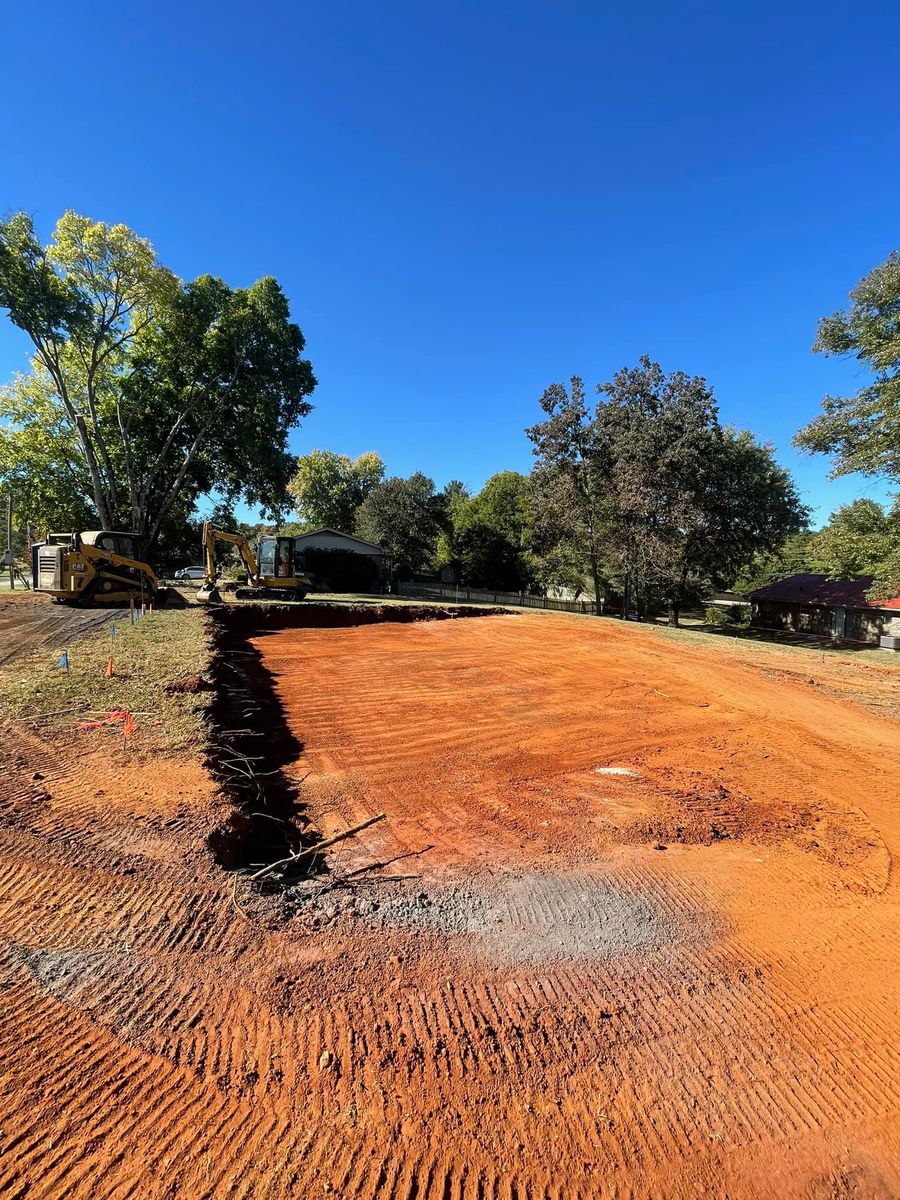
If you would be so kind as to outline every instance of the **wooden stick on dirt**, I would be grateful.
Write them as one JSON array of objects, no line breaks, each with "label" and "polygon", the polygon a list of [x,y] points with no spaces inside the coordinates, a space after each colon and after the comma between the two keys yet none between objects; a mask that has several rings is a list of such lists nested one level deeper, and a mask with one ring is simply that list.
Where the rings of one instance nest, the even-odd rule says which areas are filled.
[{"label": "wooden stick on dirt", "polygon": [[313,846],[270,864],[250,876],[248,880],[253,881],[269,874],[279,867],[293,863],[303,858],[310,856],[360,832],[384,818],[386,814],[381,812],[363,822],[358,825],[322,841]]},{"label": "wooden stick on dirt", "polygon": [[251,920],[237,902],[236,897],[237,876],[235,876],[231,893],[231,902],[236,911],[247,921]]}]

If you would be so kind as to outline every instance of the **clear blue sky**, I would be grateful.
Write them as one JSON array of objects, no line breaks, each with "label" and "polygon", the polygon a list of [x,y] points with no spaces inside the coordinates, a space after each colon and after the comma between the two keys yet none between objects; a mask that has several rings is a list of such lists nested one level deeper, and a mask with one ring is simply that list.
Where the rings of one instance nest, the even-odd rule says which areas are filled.
[{"label": "clear blue sky", "polygon": [[[827,462],[794,453],[790,436],[817,412],[822,394],[860,387],[858,367],[809,354],[818,316],[842,306],[855,281],[900,244],[900,3],[662,1],[624,4],[582,0],[236,3],[43,3],[4,6],[3,103],[0,113],[0,206],[31,211],[46,236],[64,208],[128,224],[153,240],[163,261],[184,277],[212,271],[237,286],[273,273],[286,289],[320,382],[313,413],[293,440],[298,453],[316,446],[351,453],[377,449],[393,474],[423,469],[441,484],[455,476],[475,487],[496,470],[531,466],[523,427],[537,419],[536,399],[548,383],[578,373],[591,385],[646,352],[667,368],[705,375],[715,388],[723,418],[774,442],[818,516],[858,495],[885,496],[878,482],[856,479],[827,484]],[[25,342],[4,318],[0,328],[0,380],[25,365]]]}]

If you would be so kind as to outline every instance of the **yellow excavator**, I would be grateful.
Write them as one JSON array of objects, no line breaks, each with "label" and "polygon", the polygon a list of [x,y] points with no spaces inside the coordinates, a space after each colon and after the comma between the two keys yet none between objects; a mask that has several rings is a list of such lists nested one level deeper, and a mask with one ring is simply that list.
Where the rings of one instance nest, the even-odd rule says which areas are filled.
[{"label": "yellow excavator", "polygon": [[89,606],[97,604],[126,604],[131,601],[162,604],[168,594],[149,565],[140,559],[139,539],[136,534],[113,531],[96,530],[77,533],[50,534],[46,541],[32,545],[32,583],[34,591],[49,594],[55,601]]},{"label": "yellow excavator", "polygon": [[205,522],[202,529],[202,541],[206,574],[202,585],[197,594],[198,602],[222,603],[222,596],[218,585],[219,573],[216,558],[216,541],[222,541],[237,547],[247,572],[247,585],[234,588],[237,599],[262,598],[303,600],[313,585],[313,581],[305,571],[303,552],[296,547],[293,537],[266,536],[260,539],[257,558],[247,539],[242,535]]}]

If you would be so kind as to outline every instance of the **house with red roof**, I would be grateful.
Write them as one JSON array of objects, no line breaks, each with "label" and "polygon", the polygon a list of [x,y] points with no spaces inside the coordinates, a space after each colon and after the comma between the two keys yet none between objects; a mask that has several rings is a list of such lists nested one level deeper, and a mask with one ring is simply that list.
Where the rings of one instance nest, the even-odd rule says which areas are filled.
[{"label": "house with red roof", "polygon": [[857,576],[845,579],[832,579],[825,575],[803,573],[780,580],[750,593],[752,626],[878,644],[882,638],[900,638],[900,598],[870,599],[867,594],[873,583],[873,576]]}]

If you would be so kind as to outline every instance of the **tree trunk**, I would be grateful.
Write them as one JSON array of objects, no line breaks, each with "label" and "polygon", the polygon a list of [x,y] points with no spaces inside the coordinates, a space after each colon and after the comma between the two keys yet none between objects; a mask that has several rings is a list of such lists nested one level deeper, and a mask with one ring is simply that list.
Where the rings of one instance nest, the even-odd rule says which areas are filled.
[{"label": "tree trunk", "polygon": [[102,477],[86,423],[80,414],[75,414],[76,429],[79,435],[91,479],[93,495],[102,529],[112,529],[112,514],[108,498],[104,489]]},{"label": "tree trunk", "polygon": [[600,579],[599,570],[596,552],[592,538],[591,545],[591,570],[594,589],[594,603],[595,615],[602,616],[602,605],[600,595]]},{"label": "tree trunk", "polygon": [[676,591],[670,607],[669,625],[673,627],[678,627],[679,623],[680,610],[684,601],[687,579],[687,567],[685,563],[682,569],[679,582],[676,586]]}]

